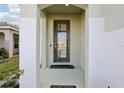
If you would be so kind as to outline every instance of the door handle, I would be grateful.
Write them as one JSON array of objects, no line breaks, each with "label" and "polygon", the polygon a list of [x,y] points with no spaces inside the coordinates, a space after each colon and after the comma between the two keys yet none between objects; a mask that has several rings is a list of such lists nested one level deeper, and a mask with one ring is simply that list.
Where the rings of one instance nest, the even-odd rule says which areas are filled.
[{"label": "door handle", "polygon": [[52,44],[50,44],[50,47],[52,47]]}]

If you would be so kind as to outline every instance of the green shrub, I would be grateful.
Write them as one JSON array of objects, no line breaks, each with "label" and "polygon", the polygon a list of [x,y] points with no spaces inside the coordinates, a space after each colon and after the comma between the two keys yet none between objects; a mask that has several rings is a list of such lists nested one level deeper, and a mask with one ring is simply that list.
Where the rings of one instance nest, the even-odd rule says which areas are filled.
[{"label": "green shrub", "polygon": [[17,78],[19,77],[19,56],[17,55],[14,56],[5,61],[4,63],[0,64],[0,80],[6,80],[11,76],[14,74],[18,77]]},{"label": "green shrub", "polygon": [[1,57],[5,59],[9,57],[8,53],[5,48],[0,48],[0,57]]}]

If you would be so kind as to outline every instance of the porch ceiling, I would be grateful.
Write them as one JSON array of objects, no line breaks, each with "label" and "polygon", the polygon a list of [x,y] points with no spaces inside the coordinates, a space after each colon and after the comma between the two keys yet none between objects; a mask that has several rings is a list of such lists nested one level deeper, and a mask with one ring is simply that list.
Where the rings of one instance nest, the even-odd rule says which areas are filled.
[{"label": "porch ceiling", "polygon": [[73,13],[80,14],[83,10],[84,12],[84,10],[80,8],[70,4],[69,6],[65,6],[65,4],[56,4],[51,6],[50,6],[42,10],[43,12],[48,14],[52,14],[55,13],[53,14],[62,13]]}]

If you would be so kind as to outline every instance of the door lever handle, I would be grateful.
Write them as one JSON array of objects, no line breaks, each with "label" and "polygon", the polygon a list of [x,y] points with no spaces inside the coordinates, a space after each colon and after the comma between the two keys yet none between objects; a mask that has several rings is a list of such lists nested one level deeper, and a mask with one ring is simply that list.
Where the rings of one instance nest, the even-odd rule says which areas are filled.
[{"label": "door lever handle", "polygon": [[52,47],[52,44],[50,44],[50,47]]}]

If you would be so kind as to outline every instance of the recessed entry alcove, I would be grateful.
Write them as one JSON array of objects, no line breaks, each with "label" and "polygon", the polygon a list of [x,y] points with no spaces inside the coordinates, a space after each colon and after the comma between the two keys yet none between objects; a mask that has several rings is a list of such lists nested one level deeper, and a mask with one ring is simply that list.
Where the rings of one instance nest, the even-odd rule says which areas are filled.
[{"label": "recessed entry alcove", "polygon": [[[39,5],[41,20],[40,18],[41,26],[40,24],[41,32],[40,36],[41,42],[41,47],[40,45],[41,51],[41,65],[42,67],[40,73],[40,78],[42,82],[41,83],[41,87],[50,87],[50,85],[74,85],[77,87],[85,87],[85,70],[84,72],[85,65],[84,67],[85,61],[85,15],[85,9],[78,7],[81,5],[76,5],[70,4],[67,6],[64,4],[55,4],[53,5]],[[88,5],[84,5],[85,8]]]}]

